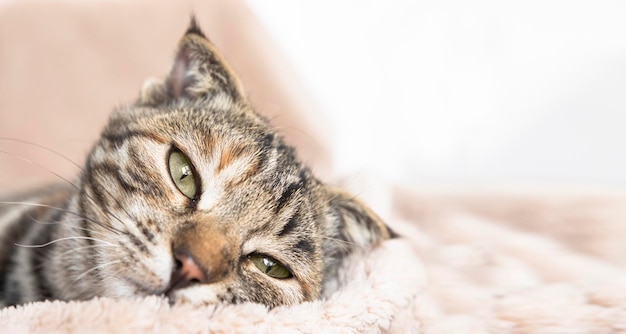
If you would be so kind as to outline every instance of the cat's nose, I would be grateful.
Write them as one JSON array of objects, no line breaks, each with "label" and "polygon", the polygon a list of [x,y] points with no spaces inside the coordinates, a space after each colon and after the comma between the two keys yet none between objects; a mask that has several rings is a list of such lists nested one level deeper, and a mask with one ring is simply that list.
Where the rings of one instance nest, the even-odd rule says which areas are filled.
[{"label": "cat's nose", "polygon": [[175,251],[174,254],[175,264],[170,281],[170,289],[175,289],[182,288],[194,283],[207,283],[207,276],[205,272],[198,264],[191,254],[184,251]]},{"label": "cat's nose", "polygon": [[174,237],[172,245],[172,250],[175,266],[174,266],[170,283],[170,290],[183,288],[191,284],[210,284],[218,282],[226,278],[231,271],[231,267],[235,261],[237,248],[233,246],[234,242],[228,243],[232,238],[227,237],[223,231],[217,229],[216,224],[202,224],[202,225],[190,223]]}]

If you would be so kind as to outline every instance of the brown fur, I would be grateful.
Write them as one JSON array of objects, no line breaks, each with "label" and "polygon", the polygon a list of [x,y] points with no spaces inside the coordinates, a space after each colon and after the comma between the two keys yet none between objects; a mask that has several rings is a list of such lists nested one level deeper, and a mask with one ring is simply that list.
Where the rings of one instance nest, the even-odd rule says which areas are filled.
[{"label": "brown fur", "polygon": [[[116,109],[88,157],[78,182],[60,191],[68,195],[66,200],[49,207],[29,209],[0,225],[0,243],[39,246],[2,249],[0,268],[0,301],[8,305],[43,299],[84,299],[96,296],[126,297],[161,293],[174,302],[187,301],[195,304],[257,302],[271,307],[316,299],[333,288],[338,262],[355,248],[369,247],[390,237],[390,232],[377,216],[351,195],[322,184],[296,159],[295,150],[284,143],[265,119],[253,111],[238,80],[215,48],[193,22],[180,42],[171,72],[165,80],[153,80],[145,85],[136,104]],[[197,194],[190,197],[179,191],[169,171],[168,160],[172,151],[179,151],[191,161]],[[261,256],[288,269],[293,277],[275,278],[261,271],[252,259]],[[6,210],[5,218],[22,206]],[[33,198],[34,203],[46,203],[45,198]],[[44,217],[46,225],[36,217]]]}]

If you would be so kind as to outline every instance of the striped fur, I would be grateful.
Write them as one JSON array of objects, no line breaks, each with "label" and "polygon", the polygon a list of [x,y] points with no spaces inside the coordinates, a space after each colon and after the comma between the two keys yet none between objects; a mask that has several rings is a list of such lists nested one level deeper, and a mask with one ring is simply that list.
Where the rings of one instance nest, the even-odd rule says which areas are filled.
[{"label": "striped fur", "polygon": [[[271,307],[314,300],[333,286],[336,268],[342,258],[356,248],[368,247],[390,237],[390,232],[377,216],[350,195],[322,184],[298,161],[293,148],[286,145],[264,118],[253,111],[239,82],[217,51],[193,21],[180,43],[172,70],[165,80],[153,80],[144,86],[139,99],[134,104],[116,109],[87,158],[83,171],[74,184],[52,188],[5,202],[0,206],[0,304],[11,305],[47,299],[88,299],[95,296],[126,297],[156,294],[167,296],[172,302],[185,301],[195,304],[257,302]],[[175,185],[168,169],[168,159],[173,150],[183,153],[193,165],[198,195],[188,198]],[[271,277],[254,264],[255,257],[281,264],[293,277],[279,278]]]}]

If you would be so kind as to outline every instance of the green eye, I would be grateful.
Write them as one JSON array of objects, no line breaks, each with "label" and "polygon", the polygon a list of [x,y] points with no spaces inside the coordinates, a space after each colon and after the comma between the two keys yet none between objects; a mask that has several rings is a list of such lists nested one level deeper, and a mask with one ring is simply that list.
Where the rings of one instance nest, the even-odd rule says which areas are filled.
[{"label": "green eye", "polygon": [[273,259],[269,257],[261,255],[249,255],[248,257],[255,265],[258,269],[269,276],[274,278],[281,279],[291,278],[294,275],[282,265]]},{"label": "green eye", "polygon": [[173,149],[169,156],[169,171],[172,179],[176,187],[188,198],[193,199],[197,197],[197,178],[192,167],[192,165],[187,157],[179,151]]}]

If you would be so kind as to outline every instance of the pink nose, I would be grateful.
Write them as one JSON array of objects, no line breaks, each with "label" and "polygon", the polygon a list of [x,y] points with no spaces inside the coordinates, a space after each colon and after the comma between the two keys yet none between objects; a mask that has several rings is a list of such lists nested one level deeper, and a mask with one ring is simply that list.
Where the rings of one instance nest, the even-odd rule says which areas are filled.
[{"label": "pink nose", "polygon": [[193,257],[185,252],[174,252],[175,263],[175,267],[172,273],[170,284],[170,289],[182,288],[194,283],[207,283],[207,275],[196,262]]}]

